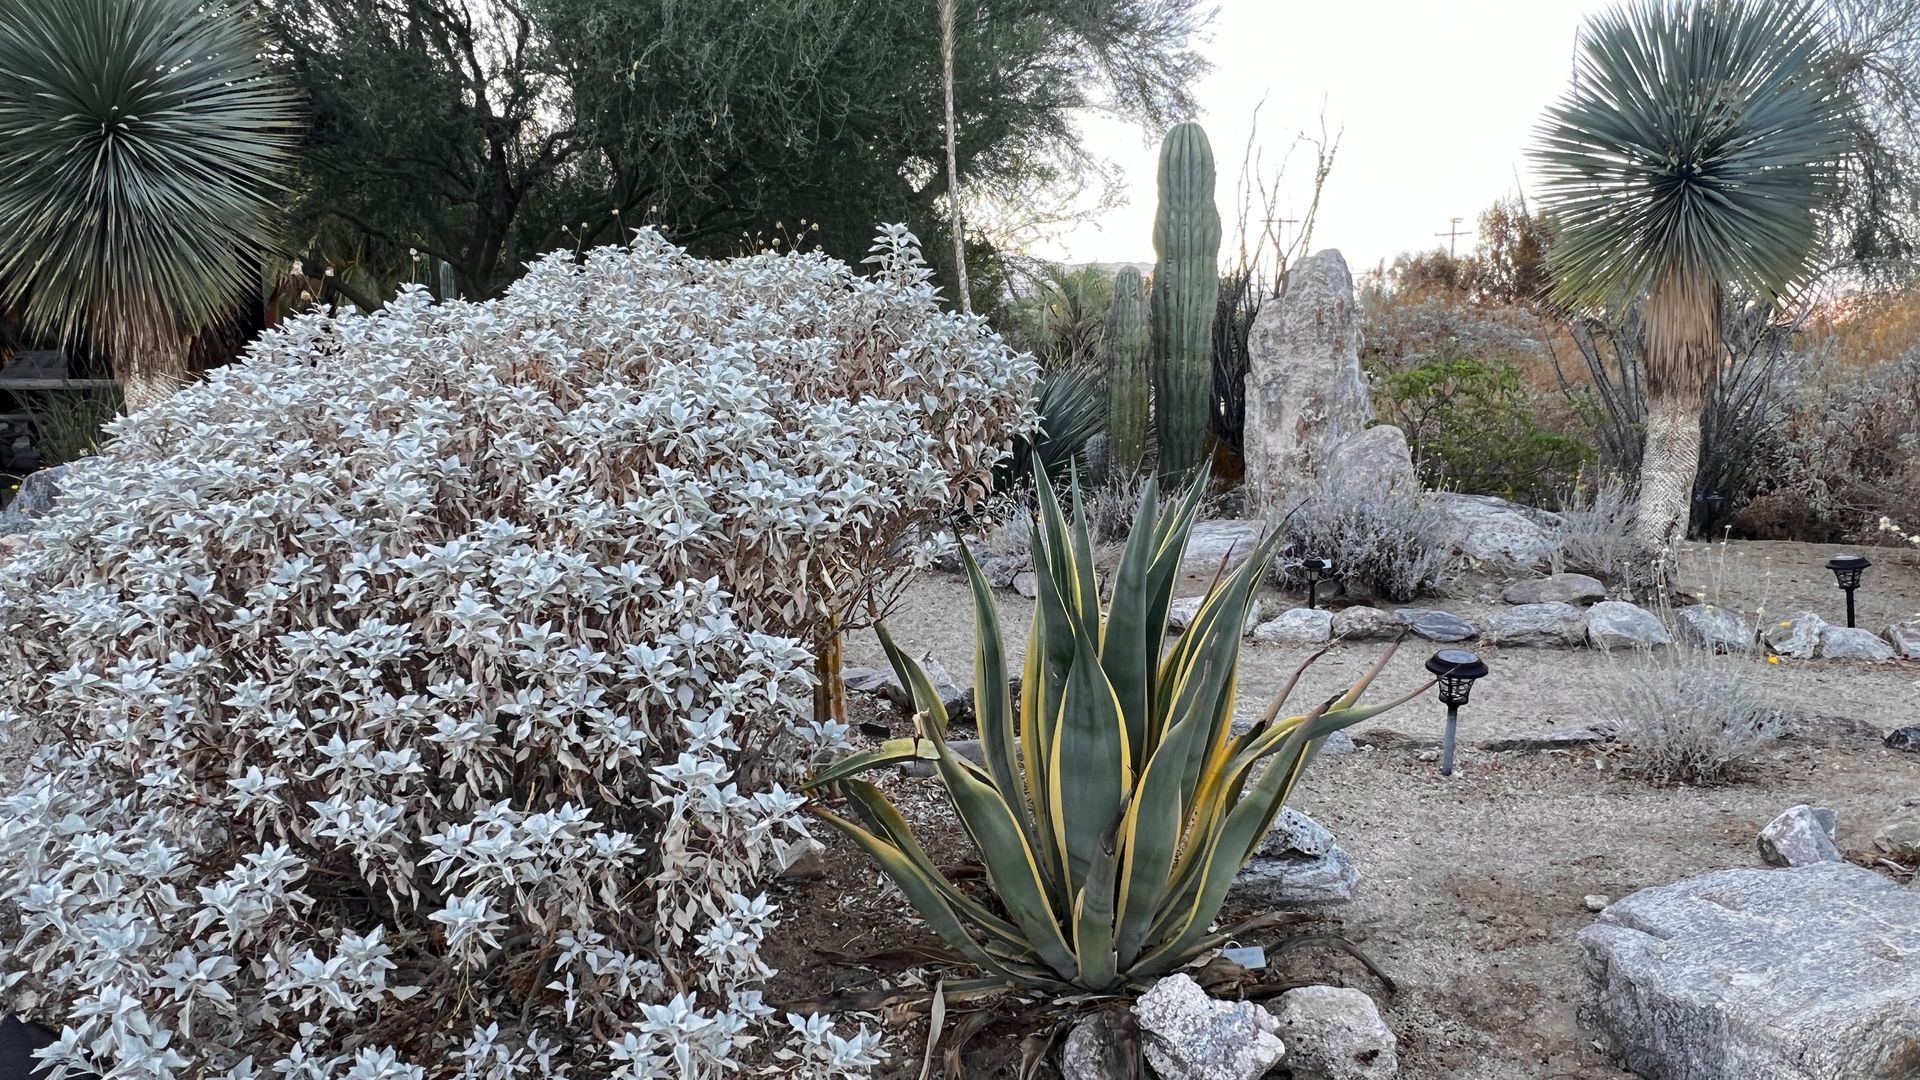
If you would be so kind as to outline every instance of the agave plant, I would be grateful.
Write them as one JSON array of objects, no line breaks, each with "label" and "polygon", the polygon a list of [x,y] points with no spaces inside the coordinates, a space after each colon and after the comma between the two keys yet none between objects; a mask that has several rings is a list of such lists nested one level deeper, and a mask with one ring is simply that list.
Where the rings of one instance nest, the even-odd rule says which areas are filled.
[{"label": "agave plant", "polygon": [[1723,286],[1768,298],[1806,283],[1819,234],[1818,217],[1837,193],[1841,164],[1850,152],[1849,103],[1832,73],[1832,57],[1820,13],[1802,0],[1641,0],[1595,16],[1587,28],[1569,92],[1547,113],[1534,154],[1541,173],[1541,200],[1557,238],[1549,250],[1555,299],[1576,310],[1618,309],[1645,295],[1646,430],[1638,533],[1642,544],[1658,555],[1669,552],[1685,526],[1701,446],[1700,415],[1705,390],[1726,357],[1719,307]]},{"label": "agave plant", "polygon": [[[917,733],[847,757],[817,773],[809,788],[843,793],[850,817],[816,803],[812,809],[875,857],[934,932],[983,976],[946,984],[950,995],[1017,986],[1060,992],[1116,992],[1183,966],[1245,928],[1216,932],[1213,925],[1232,881],[1266,833],[1325,736],[1419,695],[1363,709],[1357,701],[1393,652],[1340,695],[1305,714],[1280,718],[1286,690],[1248,732],[1233,734],[1238,653],[1251,595],[1274,555],[1276,540],[1268,537],[1240,566],[1216,580],[1186,633],[1164,651],[1164,629],[1204,484],[1164,509],[1150,485],[1114,573],[1110,607],[1103,613],[1088,531],[1076,497],[1071,527],[1044,473],[1037,478],[1036,574],[1039,589],[1016,716],[992,590],[976,563],[967,558],[976,618],[975,704],[985,764],[977,766],[947,746],[947,716],[926,673],[879,628],[880,641],[915,702]],[[931,761],[988,872],[992,897],[970,895],[941,873],[896,808],[860,772],[915,758]]]},{"label": "agave plant", "polygon": [[223,0],[37,0],[30,3],[0,3],[0,237],[0,278],[7,303],[21,303],[31,331],[58,338],[86,337],[109,352],[134,409],[148,403],[186,373],[188,337],[229,314],[258,276],[256,257],[268,247],[275,204],[299,129],[292,94],[264,65],[265,41],[245,9]]}]

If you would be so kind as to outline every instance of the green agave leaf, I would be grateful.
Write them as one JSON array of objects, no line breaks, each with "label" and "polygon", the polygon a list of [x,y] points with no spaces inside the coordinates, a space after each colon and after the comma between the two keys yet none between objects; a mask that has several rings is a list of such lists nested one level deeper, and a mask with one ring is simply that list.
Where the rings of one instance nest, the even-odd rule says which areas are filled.
[{"label": "green agave leaf", "polygon": [[1153,607],[1147,592],[1158,517],[1157,484],[1149,480],[1142,494],[1140,512],[1124,548],[1114,580],[1113,596],[1100,644],[1102,666],[1119,702],[1120,712],[1126,723],[1133,768],[1143,769],[1156,741],[1151,710],[1153,677],[1166,636],[1165,618],[1156,626],[1149,621]]},{"label": "green agave leaf", "polygon": [[970,921],[1002,946],[995,956],[1011,961],[1038,964],[1038,960],[1019,928],[996,915],[960,890],[944,875],[918,842],[907,822],[876,785],[856,780],[845,784],[849,802],[864,826],[896,847],[915,864],[938,890],[956,914]]},{"label": "green agave leaf", "polygon": [[1049,901],[1045,873],[1025,837],[1016,814],[986,776],[941,743],[938,767],[958,815],[983,859],[996,892],[1035,953],[1061,977],[1071,981],[1078,973],[1078,967]]},{"label": "green agave leaf", "polygon": [[1001,977],[1012,978],[1013,974],[1006,965],[992,957],[973,939],[924,868],[891,843],[853,822],[822,808],[814,807],[811,812],[848,836],[871,855],[908,898],[917,912],[940,939],[982,970]]},{"label": "green agave leaf", "polygon": [[802,790],[813,790],[872,769],[913,760],[934,760],[939,756],[928,741],[917,737],[889,739],[872,749],[850,754],[816,773],[804,783]]},{"label": "green agave leaf", "polygon": [[1085,881],[1101,845],[1101,837],[1114,828],[1133,783],[1126,727],[1120,715],[1117,698],[1098,662],[1097,647],[1083,628],[1076,628],[1076,656],[1062,701],[1052,745],[1048,793],[1057,845],[1067,858],[1067,893],[1075,896]]},{"label": "green agave leaf", "polygon": [[1077,896],[1074,908],[1074,943],[1080,965],[1079,984],[1093,990],[1116,989],[1124,980],[1120,977],[1115,945],[1115,887],[1119,855],[1116,849],[1115,828],[1109,827],[1101,838],[1101,846],[1094,856],[1085,884]]},{"label": "green agave leaf", "polygon": [[[975,628],[974,698],[977,727],[988,774],[1010,804],[1017,807],[1025,796],[1025,780],[1019,768],[1007,666],[998,612],[991,586],[970,552],[963,551],[974,606]],[[1021,824],[1031,843],[1037,840],[1029,817],[1021,814]]]},{"label": "green agave leaf", "polygon": [[942,701],[923,668],[896,645],[885,625],[876,624],[875,631],[889,662],[902,686],[908,689],[913,699],[917,718],[923,718],[923,736],[944,746],[949,726],[949,719]]}]

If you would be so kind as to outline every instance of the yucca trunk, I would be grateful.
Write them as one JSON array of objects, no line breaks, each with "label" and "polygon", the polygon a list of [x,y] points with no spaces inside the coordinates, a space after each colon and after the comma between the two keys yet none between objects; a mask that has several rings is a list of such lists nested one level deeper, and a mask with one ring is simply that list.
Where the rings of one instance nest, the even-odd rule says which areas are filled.
[{"label": "yucca trunk", "polygon": [[1636,537],[1645,552],[1661,562],[1669,560],[1677,542],[1685,536],[1701,449],[1701,412],[1708,384],[1721,364],[1724,351],[1720,332],[1719,291],[1711,276],[1704,272],[1670,271],[1655,284],[1645,309],[1647,410]]},{"label": "yucca trunk", "polygon": [[114,372],[121,385],[125,412],[130,415],[170,398],[188,378],[188,346],[186,341],[169,326],[155,319],[131,318],[111,328],[107,334]]}]

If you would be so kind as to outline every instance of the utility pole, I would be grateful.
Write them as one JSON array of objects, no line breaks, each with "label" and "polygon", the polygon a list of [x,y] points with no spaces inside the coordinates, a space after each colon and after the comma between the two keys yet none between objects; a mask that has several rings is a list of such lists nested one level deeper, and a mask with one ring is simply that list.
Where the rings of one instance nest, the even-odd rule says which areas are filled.
[{"label": "utility pole", "polygon": [[1437,237],[1443,236],[1449,238],[1448,253],[1450,258],[1454,258],[1456,254],[1455,249],[1457,238],[1461,235],[1466,235],[1459,228],[1460,223],[1465,219],[1461,217],[1451,217],[1450,222],[1450,229],[1446,232],[1433,234]]}]

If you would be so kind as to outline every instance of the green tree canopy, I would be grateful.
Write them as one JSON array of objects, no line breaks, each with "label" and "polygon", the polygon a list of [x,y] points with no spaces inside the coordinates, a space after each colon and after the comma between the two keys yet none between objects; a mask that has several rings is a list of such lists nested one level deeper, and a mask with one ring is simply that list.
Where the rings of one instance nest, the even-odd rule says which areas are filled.
[{"label": "green tree canopy", "polygon": [[[310,100],[315,122],[304,156],[308,187],[295,210],[297,228],[332,250],[374,251],[398,267],[412,249],[450,263],[462,294],[489,295],[515,277],[522,261],[546,249],[611,241],[627,228],[651,222],[696,251],[725,251],[760,242],[819,244],[844,257],[863,253],[876,221],[905,220],[921,233],[929,254],[943,251],[943,155],[937,18],[929,0],[258,0],[284,46],[284,61]],[[1072,110],[1101,104],[1155,127],[1191,109],[1187,86],[1204,65],[1188,44],[1202,17],[1198,0],[962,0],[958,14],[957,79],[960,171],[971,192],[1018,193],[1091,167],[1070,120]]]}]

